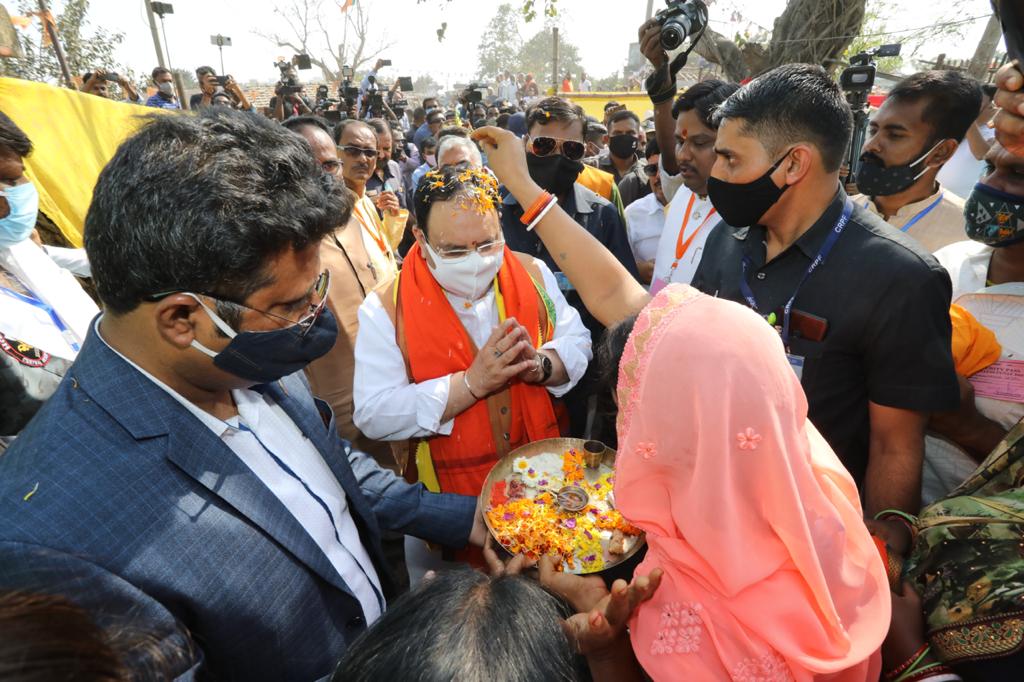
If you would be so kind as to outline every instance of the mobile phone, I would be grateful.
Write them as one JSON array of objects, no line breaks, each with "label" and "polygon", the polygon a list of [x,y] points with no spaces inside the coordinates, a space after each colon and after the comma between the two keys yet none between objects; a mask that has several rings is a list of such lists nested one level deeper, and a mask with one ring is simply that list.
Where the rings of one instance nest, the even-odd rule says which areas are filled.
[{"label": "mobile phone", "polygon": [[993,7],[999,15],[1007,54],[1009,60],[1018,60],[1018,64],[1024,64],[1024,13],[1024,8],[1018,0],[992,0]]},{"label": "mobile phone", "polygon": [[391,66],[393,62],[389,59],[382,59],[381,62],[381,66]]},{"label": "mobile phone", "polygon": [[224,75],[226,76],[216,76],[216,81],[222,88],[226,85],[230,76]]},{"label": "mobile phone", "polygon": [[118,82],[120,79],[120,75],[115,72],[108,72],[104,74],[103,79],[110,82]]}]

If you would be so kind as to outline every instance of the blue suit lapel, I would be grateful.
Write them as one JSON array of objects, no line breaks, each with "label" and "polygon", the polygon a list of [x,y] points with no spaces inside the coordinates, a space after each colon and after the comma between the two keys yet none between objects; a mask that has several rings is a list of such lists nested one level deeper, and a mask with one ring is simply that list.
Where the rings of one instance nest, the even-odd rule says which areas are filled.
[{"label": "blue suit lapel", "polygon": [[233,508],[328,583],[354,597],[326,556],[287,509],[225,443],[166,392],[122,359],[99,338],[91,325],[89,334],[76,361],[64,381],[73,381],[137,440],[166,436],[167,440],[166,457],[185,473]]}]

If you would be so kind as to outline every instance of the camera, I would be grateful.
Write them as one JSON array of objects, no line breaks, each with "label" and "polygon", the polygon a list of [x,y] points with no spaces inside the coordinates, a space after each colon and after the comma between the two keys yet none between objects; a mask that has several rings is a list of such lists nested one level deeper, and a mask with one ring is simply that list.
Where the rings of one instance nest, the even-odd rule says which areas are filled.
[{"label": "camera", "polygon": [[702,34],[708,23],[708,10],[703,0],[668,0],[666,8],[658,12],[654,18],[661,27],[661,46],[667,52],[674,51],[682,45],[686,38],[695,36],[694,41]]},{"label": "camera", "polygon": [[472,105],[482,101],[483,99],[483,94],[487,89],[487,85],[474,82],[469,84],[461,93],[460,100],[463,104]]},{"label": "camera", "polygon": [[302,85],[293,68],[293,63],[288,61],[282,60],[274,62],[274,66],[280,70],[280,81],[279,92],[283,95],[291,95],[299,93],[302,89]]},{"label": "camera", "polygon": [[887,44],[856,54],[850,58],[850,65],[841,72],[839,82],[853,113],[854,122],[853,131],[846,157],[849,170],[844,182],[848,182],[855,179],[860,167],[860,158],[865,138],[868,122],[868,97],[874,85],[876,72],[875,57],[892,57],[900,55],[901,44]]}]

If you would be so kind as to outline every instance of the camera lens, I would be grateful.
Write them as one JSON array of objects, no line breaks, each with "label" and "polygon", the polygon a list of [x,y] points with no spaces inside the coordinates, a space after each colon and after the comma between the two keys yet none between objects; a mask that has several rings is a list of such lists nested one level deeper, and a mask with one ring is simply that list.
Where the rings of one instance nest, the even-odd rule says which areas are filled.
[{"label": "camera lens", "polygon": [[662,28],[661,37],[661,45],[667,51],[671,51],[680,47],[689,32],[689,23],[682,17],[667,20]]}]

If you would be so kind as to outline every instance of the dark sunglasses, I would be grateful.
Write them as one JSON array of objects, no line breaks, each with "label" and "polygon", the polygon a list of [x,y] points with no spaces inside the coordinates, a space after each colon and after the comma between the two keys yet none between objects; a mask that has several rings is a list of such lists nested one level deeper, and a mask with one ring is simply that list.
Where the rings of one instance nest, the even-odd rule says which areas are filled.
[{"label": "dark sunglasses", "polygon": [[646,176],[652,178],[658,175],[659,169],[658,164],[653,163],[645,165],[643,169]]},{"label": "dark sunglasses", "polygon": [[377,157],[378,153],[377,149],[367,149],[351,145],[340,147],[344,154],[352,158],[357,158],[360,156],[364,156],[369,159],[373,159]]},{"label": "dark sunglasses", "polygon": [[559,151],[565,157],[570,160],[577,161],[583,158],[585,154],[585,145],[583,142],[545,136],[530,137],[530,151],[536,156],[549,156]]}]

